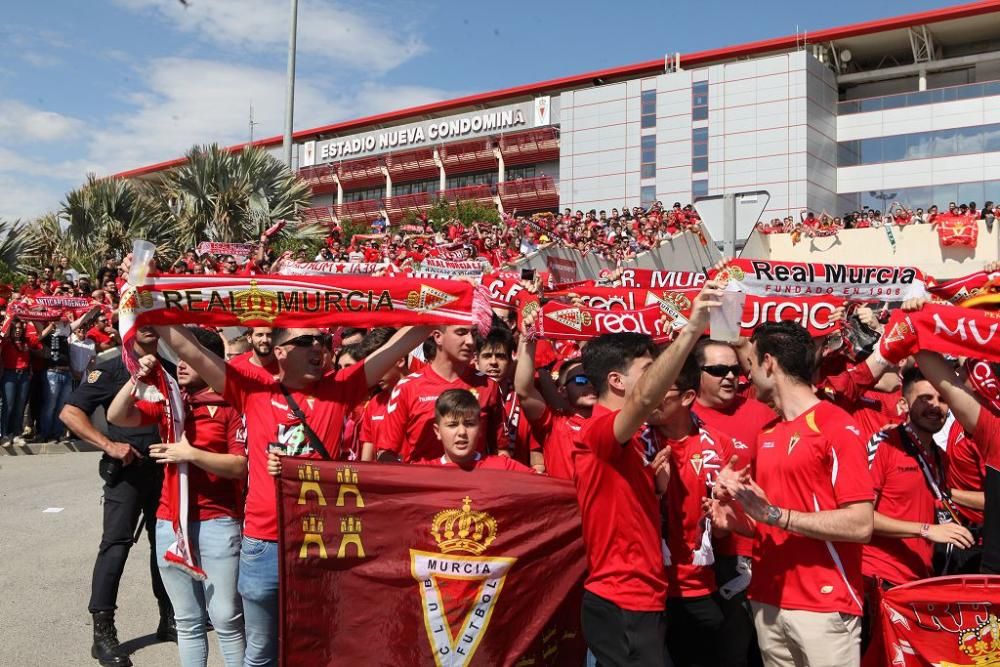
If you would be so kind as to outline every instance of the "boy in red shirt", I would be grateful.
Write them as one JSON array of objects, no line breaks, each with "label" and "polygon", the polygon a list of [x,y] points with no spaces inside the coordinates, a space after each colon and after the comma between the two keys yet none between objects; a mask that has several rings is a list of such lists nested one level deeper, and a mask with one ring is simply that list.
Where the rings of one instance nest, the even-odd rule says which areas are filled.
[{"label": "boy in red shirt", "polygon": [[535,473],[533,469],[522,464],[510,457],[482,454],[476,446],[481,426],[479,402],[470,391],[462,389],[449,389],[442,393],[435,403],[434,433],[441,443],[444,453],[440,458],[422,461],[421,464],[448,467],[457,467],[466,471],[481,469],[493,469]]},{"label": "boy in red shirt", "polygon": [[717,306],[721,290],[710,280],[694,303],[690,320],[671,345],[654,359],[657,350],[648,335],[633,333],[606,334],[589,341],[583,352],[583,366],[599,397],[589,420],[574,440],[574,480],[581,512],[588,567],[582,610],[582,628],[588,646],[601,665],[664,665],[665,615],[667,581],[661,545],[661,518],[659,494],[665,492],[669,474],[668,450],[658,451],[655,435],[643,426],[662,401],[676,379],[682,365],[708,324],[710,308]]}]

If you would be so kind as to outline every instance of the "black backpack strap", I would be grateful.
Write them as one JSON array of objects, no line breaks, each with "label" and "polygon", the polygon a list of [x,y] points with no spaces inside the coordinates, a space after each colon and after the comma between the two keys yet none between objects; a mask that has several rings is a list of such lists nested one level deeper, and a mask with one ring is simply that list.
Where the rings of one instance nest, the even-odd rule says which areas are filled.
[{"label": "black backpack strap", "polygon": [[321,440],[309,425],[304,414],[297,403],[282,383],[278,383],[292,413],[301,423],[311,446],[317,451],[324,460],[332,460],[332,458]]}]

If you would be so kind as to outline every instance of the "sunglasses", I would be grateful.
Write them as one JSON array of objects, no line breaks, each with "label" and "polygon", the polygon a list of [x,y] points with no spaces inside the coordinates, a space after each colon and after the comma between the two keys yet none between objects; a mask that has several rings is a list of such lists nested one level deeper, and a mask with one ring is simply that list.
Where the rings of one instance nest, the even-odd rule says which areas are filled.
[{"label": "sunglasses", "polygon": [[291,345],[297,347],[311,347],[317,343],[323,345],[330,338],[325,334],[304,334],[285,341],[279,344],[282,346]]},{"label": "sunglasses", "polygon": [[732,373],[736,377],[742,376],[742,367],[739,365],[729,365],[718,364],[714,365],[709,365],[701,366],[701,370],[716,378],[723,378]]},{"label": "sunglasses", "polygon": [[573,376],[566,381],[566,385],[573,384],[579,386],[584,386],[590,384],[590,380],[588,376],[582,374],[578,374]]}]

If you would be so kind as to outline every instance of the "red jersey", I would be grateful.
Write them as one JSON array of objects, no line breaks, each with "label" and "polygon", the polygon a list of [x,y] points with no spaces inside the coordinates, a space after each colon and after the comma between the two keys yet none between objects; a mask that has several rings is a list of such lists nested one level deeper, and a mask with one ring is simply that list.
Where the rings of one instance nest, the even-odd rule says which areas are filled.
[{"label": "red jersey", "polygon": [[820,385],[821,390],[820,397],[831,401],[852,415],[861,430],[862,439],[867,442],[876,434],[893,425],[901,423],[906,419],[906,410],[900,410],[901,391],[887,393],[872,389],[877,382],[866,363],[861,363],[849,367],[844,372],[826,377]]},{"label": "red jersey", "polygon": [[701,507],[702,499],[709,496],[718,473],[734,452],[732,439],[718,430],[703,425],[694,428],[692,433],[680,440],[664,440],[671,448],[670,461],[671,475],[666,494],[662,498],[661,510],[665,516],[666,534],[665,538],[670,556],[670,563],[666,569],[670,597],[697,597],[709,595],[718,589],[712,564],[714,559],[710,526]]},{"label": "red jersey", "polygon": [[986,469],[984,485],[985,500],[983,534],[983,552],[981,570],[984,574],[1000,574],[1000,417],[987,406],[982,406],[972,439],[978,444]]},{"label": "red jersey", "polygon": [[477,396],[481,407],[480,414],[481,428],[479,451],[495,452],[498,446],[509,448],[498,386],[492,378],[471,369],[448,382],[429,366],[400,380],[391,393],[386,409],[386,415],[376,435],[376,451],[387,450],[397,453],[404,462],[411,463],[419,460],[441,458],[443,449],[433,430],[435,401],[447,389],[467,389]]},{"label": "red jersey", "polygon": [[[955,419],[948,434],[947,448],[942,455],[945,472],[945,481],[950,489],[980,492],[984,489],[986,469],[981,453],[976,443],[967,434],[959,422]],[[963,518],[974,524],[982,524],[984,520],[983,511],[955,504]]]},{"label": "red jersey", "polygon": [[[846,412],[830,403],[821,401],[794,420],[781,421],[758,436],[754,477],[773,505],[801,512],[833,510],[845,504],[873,500],[873,490],[866,460],[866,448],[857,425]],[[838,612],[861,616],[862,612],[861,544],[823,541],[806,537],[759,522],[756,529],[753,577],[747,593],[752,599],[781,608],[821,612]]]},{"label": "red jersey", "polygon": [[31,350],[38,350],[42,347],[36,336],[32,336],[26,332],[25,340],[20,344],[8,339],[4,339],[0,345],[0,356],[2,356],[2,362],[4,370],[26,370],[30,368],[32,359],[31,354]]},{"label": "red jersey", "polygon": [[[738,396],[733,404],[724,409],[706,406],[696,402],[693,407],[695,414],[708,426],[730,437],[732,441],[733,454],[740,456],[739,467],[754,463],[755,458],[755,448],[757,437],[766,427],[779,419],[777,415],[770,407],[754,398]],[[718,546],[719,553],[731,555],[753,556],[753,539],[734,533],[724,540],[720,540]]]},{"label": "red jersey", "polygon": [[[521,472],[525,472],[535,474],[534,469],[522,464],[510,457],[495,455],[488,455],[484,456],[476,451],[474,464],[471,470],[485,469],[502,470]],[[455,468],[461,468],[455,463],[449,460],[443,455],[435,459],[428,459],[416,462],[418,465],[426,465]]]},{"label": "red jersey", "polygon": [[[900,426],[878,433],[868,444],[871,477],[875,494],[875,511],[889,518],[919,523],[934,524],[936,520],[936,501],[929,488],[917,460],[904,446],[899,432]],[[933,545],[923,537],[901,538],[889,537],[873,534],[870,543],[863,546],[863,575],[870,577],[877,577],[898,585],[931,576]],[[933,461],[929,459],[928,464],[933,465]]]},{"label": "red jersey", "polygon": [[[299,420],[294,416],[276,379],[263,380],[258,374],[247,373],[227,364],[224,399],[246,418],[249,477],[246,503],[244,535],[262,540],[277,541],[276,484],[267,471],[267,453],[272,444],[289,456],[319,458],[319,454],[313,450]],[[368,387],[363,361],[331,377],[327,376],[313,386],[310,394],[290,389],[290,394],[303,412],[310,427],[332,455],[339,450],[341,437],[346,418],[352,408],[367,395]]]},{"label": "red jersey", "polygon": [[251,350],[236,356],[229,360],[227,363],[240,370],[248,374],[253,374],[259,376],[265,381],[270,380],[279,375],[280,369],[276,358],[272,357],[271,361],[266,366],[260,366],[252,361],[255,353]]},{"label": "red jersey", "polygon": [[533,424],[533,433],[536,440],[542,443],[542,451],[546,474],[557,479],[572,480],[574,472],[572,456],[574,440],[578,437],[586,422],[586,418],[575,414],[562,414],[547,407],[542,417]]},{"label": "red jersey", "polygon": [[530,453],[541,451],[541,445],[535,437],[533,429],[523,414],[518,397],[512,386],[505,392],[501,385],[500,390],[506,434],[505,437],[513,448],[513,457],[518,461],[526,465],[530,465]]},{"label": "red jersey", "polygon": [[86,333],[86,338],[90,339],[97,345],[107,344],[112,340],[110,335],[109,335],[97,327],[93,327]]},{"label": "red jersey", "polygon": [[[225,403],[220,396],[207,387],[193,394],[184,393],[184,433],[191,446],[213,453],[246,456],[245,432],[242,415]],[[223,517],[242,517],[244,480],[224,478],[191,464],[188,468],[189,502],[189,520],[200,521]],[[174,521],[173,509],[177,506],[178,470],[176,465],[165,465],[163,488],[156,517],[168,521]],[[160,423],[164,415],[164,403],[139,400],[135,403],[144,424]]]},{"label": "red jersey", "polygon": [[573,452],[574,478],[581,514],[588,565],[588,575],[583,588],[625,610],[663,612],[666,600],[667,584],[661,547],[661,523],[660,504],[655,492],[654,475],[649,465],[657,449],[654,437],[637,434],[623,445],[615,438],[613,424],[618,413],[598,404],[575,441]]}]

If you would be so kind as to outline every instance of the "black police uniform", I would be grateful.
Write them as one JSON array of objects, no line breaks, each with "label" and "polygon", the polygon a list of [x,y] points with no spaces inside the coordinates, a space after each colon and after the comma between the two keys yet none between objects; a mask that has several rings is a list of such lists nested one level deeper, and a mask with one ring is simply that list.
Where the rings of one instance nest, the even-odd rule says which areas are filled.
[{"label": "black police uniform", "polygon": [[[122,428],[109,423],[107,434],[110,440],[130,444],[145,457],[122,467],[120,462],[105,455],[101,458],[101,473],[106,482],[103,488],[103,533],[93,573],[92,592],[89,607],[91,613],[115,610],[120,581],[141,513],[145,516],[145,527],[150,545],[150,568],[154,595],[161,604],[169,605],[169,598],[163,586],[156,562],[155,535],[156,515],[163,479],[162,466],[148,456],[149,446],[161,441],[158,424],[136,428]],[[107,410],[120,390],[131,377],[120,356],[96,365],[66,402],[90,415],[101,405]],[[164,367],[173,375],[174,367],[164,361]]]}]

